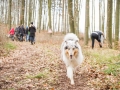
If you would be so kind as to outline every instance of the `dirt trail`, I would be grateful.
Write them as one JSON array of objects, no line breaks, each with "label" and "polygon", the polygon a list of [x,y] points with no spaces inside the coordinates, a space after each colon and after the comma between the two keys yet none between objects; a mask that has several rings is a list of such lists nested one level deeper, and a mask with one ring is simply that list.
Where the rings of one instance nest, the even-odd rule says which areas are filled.
[{"label": "dirt trail", "polygon": [[[13,42],[17,45],[17,49],[13,51],[10,52],[8,56],[4,57],[0,57],[0,90],[89,90],[93,89],[91,88],[87,85],[87,83],[89,80],[88,76],[87,71],[85,71],[85,66],[84,64],[79,68],[74,77],[75,81],[75,85],[70,85],[70,81],[66,76],[66,71],[64,63],[60,59],[60,47],[61,41],[57,39],[57,36],[56,39],[49,40],[49,42],[46,41],[41,39],[41,41],[38,40],[35,45],[30,45],[30,43],[28,42]],[[43,77],[39,78],[29,78],[29,77],[37,75],[43,72],[45,75]],[[84,67],[82,67],[83,65]]]}]

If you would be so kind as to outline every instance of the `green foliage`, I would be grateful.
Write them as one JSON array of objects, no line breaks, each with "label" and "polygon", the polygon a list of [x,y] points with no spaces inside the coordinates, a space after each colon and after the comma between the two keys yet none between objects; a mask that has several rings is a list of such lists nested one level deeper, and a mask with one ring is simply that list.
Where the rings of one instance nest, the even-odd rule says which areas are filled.
[{"label": "green foliage", "polygon": [[93,51],[95,50],[91,51],[87,53],[84,54],[89,57],[91,61],[90,64],[91,64],[93,68],[94,66],[97,70],[98,68],[95,67],[99,67],[104,67],[103,70],[100,70],[106,74],[112,75],[116,75],[120,74],[120,60],[119,62],[120,58],[120,54],[116,56],[116,55],[113,54],[112,50],[107,52],[105,51],[106,52]]},{"label": "green foliage", "polygon": [[116,75],[120,74],[120,63],[119,65],[120,62],[118,62],[120,59],[120,55],[117,56],[112,58],[111,60],[117,61],[116,62],[112,64],[108,64],[108,68],[103,71],[107,74],[111,74]]},{"label": "green foliage", "polygon": [[120,65],[118,65],[112,64],[114,65],[109,65],[107,69],[104,70],[105,73],[108,74],[118,75],[120,71],[120,70],[117,69],[120,68]]},{"label": "green foliage", "polygon": [[27,76],[27,78],[38,78],[39,79],[47,77],[46,76],[46,74],[42,73],[38,73],[37,75],[31,76]]},{"label": "green foliage", "polygon": [[31,76],[30,75],[26,77],[29,78],[38,78],[36,79],[46,78],[49,72],[46,68],[44,71],[42,71],[39,73],[35,75]]},{"label": "green foliage", "polygon": [[4,46],[5,49],[10,50],[16,49],[16,46],[14,44],[10,43],[6,43]]},{"label": "green foliage", "polygon": [[11,89],[7,89],[10,90],[16,90],[13,88],[9,88]]},{"label": "green foliage", "polygon": [[87,61],[89,68],[88,66],[90,75],[92,77],[90,81],[90,85],[94,86],[92,87],[96,86],[96,90],[118,90],[118,89],[120,85],[120,77],[119,79],[120,75],[120,55],[118,51],[117,50],[109,49],[96,49],[86,50],[86,48],[84,54]]},{"label": "green foliage", "polygon": [[39,79],[45,77],[45,74],[41,73],[38,74],[34,76],[34,78],[38,78]]}]

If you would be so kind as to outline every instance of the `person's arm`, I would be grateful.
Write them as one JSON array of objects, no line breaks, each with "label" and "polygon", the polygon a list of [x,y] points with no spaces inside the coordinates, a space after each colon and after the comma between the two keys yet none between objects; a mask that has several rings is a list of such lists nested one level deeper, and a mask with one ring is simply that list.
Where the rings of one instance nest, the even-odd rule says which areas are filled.
[{"label": "person's arm", "polygon": [[9,32],[10,35],[11,31],[11,29]]},{"label": "person's arm", "polygon": [[35,31],[36,33],[36,29],[35,27]]}]

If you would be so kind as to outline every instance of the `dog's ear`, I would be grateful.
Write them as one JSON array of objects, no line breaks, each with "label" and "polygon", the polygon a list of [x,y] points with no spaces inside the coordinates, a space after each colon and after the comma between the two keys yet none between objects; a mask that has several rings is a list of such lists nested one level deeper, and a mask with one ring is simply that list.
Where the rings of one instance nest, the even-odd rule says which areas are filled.
[{"label": "dog's ear", "polygon": [[77,44],[78,42],[78,40],[76,40],[75,43],[75,48],[78,48]]}]

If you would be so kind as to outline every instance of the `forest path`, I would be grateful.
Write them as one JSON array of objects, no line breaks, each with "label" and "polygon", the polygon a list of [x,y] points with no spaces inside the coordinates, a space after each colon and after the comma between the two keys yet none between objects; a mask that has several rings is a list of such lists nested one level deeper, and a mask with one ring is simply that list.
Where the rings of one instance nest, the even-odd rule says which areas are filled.
[{"label": "forest path", "polygon": [[37,44],[31,45],[30,42],[18,42],[14,41],[13,43],[17,46],[17,49],[10,52],[8,56],[4,57],[0,57],[0,90],[91,90],[90,86],[87,85],[90,77],[86,68],[88,64],[84,63],[79,67],[74,77],[75,83],[75,85],[71,85],[70,82],[70,81],[66,76],[66,69],[64,64],[60,58],[60,47],[63,37],[60,37],[58,36],[46,39],[41,34],[40,38],[41,36],[40,40],[37,36],[36,43]]}]

